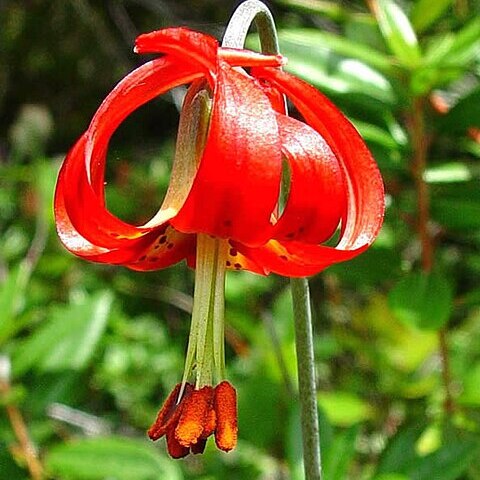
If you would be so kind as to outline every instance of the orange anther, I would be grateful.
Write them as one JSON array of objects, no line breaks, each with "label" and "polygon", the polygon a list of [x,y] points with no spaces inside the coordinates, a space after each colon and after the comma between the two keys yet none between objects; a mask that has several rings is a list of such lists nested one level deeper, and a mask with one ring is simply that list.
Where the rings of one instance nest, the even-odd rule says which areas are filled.
[{"label": "orange anther", "polygon": [[207,438],[200,438],[197,442],[196,444],[191,445],[191,453],[196,454],[200,454],[204,452],[206,446]]},{"label": "orange anther", "polygon": [[208,437],[214,433],[217,447],[226,452],[231,451],[237,444],[237,417],[236,390],[225,380],[214,388],[208,385],[196,391],[192,384],[186,384],[179,403],[178,398],[181,392],[181,384],[177,384],[166,400],[159,413],[155,422],[147,433],[153,441],[166,436],[167,449],[172,458],[181,458],[191,453],[196,454],[203,453]]},{"label": "orange anther", "polygon": [[215,434],[215,440],[218,448],[227,452],[235,448],[237,441],[238,428],[237,425],[237,408],[236,391],[228,382],[224,381],[215,387],[214,406],[217,422]]},{"label": "orange anther", "polygon": [[206,386],[198,390],[193,390],[190,396],[184,400],[182,400],[183,408],[175,430],[175,434],[176,438],[180,444],[186,447],[190,447],[197,442],[201,435],[207,422],[208,414],[212,407],[213,397],[213,388],[210,386]]},{"label": "orange anther", "polygon": [[149,437],[153,440],[157,440],[166,434],[170,425],[176,425],[182,410],[181,406],[184,401],[190,394],[193,388],[193,386],[187,383],[184,390],[180,404],[177,404],[178,397],[181,389],[181,384],[177,384],[164,403],[158,414],[154,423],[147,432]]},{"label": "orange anther", "polygon": [[175,429],[173,425],[168,430],[166,434],[166,439],[168,452],[172,458],[176,459],[186,457],[189,453],[190,449],[184,446],[179,443],[175,436]]},{"label": "orange anther", "polygon": [[208,413],[206,422],[203,431],[201,435],[201,438],[207,438],[215,432],[216,426],[216,415],[215,411],[213,407],[213,400],[211,408]]}]

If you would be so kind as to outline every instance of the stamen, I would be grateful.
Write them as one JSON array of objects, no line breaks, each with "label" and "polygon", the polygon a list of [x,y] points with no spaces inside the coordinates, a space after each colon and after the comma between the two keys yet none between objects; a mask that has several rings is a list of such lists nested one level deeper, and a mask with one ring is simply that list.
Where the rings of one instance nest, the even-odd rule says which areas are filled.
[{"label": "stamen", "polygon": [[202,439],[206,439],[207,438],[215,432],[216,426],[216,415],[215,411],[213,407],[213,396],[212,398],[212,407],[208,413],[207,418],[201,437]]},{"label": "stamen", "polygon": [[210,386],[206,386],[198,390],[194,390],[190,396],[183,402],[183,407],[181,415],[175,430],[175,436],[179,443],[185,447],[189,447],[197,442],[203,431],[210,411],[212,406],[214,389]]},{"label": "stamen", "polygon": [[[159,412],[154,423],[147,432],[150,438],[155,441],[165,435],[170,427],[176,425],[182,412],[181,403],[177,403],[180,393],[181,384],[177,384],[174,389],[167,398]],[[184,390],[181,394],[183,400],[190,396],[193,388],[191,384],[186,384]]]},{"label": "stamen", "polygon": [[208,386],[195,390],[191,384],[185,384],[182,395],[182,384],[177,384],[166,400],[159,413],[155,422],[147,433],[153,441],[165,435],[169,454],[174,458],[181,458],[186,456],[190,451],[195,454],[203,453],[208,437],[214,434],[217,447],[226,452],[231,451],[237,444],[237,407],[235,390],[228,382],[224,381],[215,387]]},{"label": "stamen", "polygon": [[227,452],[236,447],[238,431],[237,420],[237,408],[236,391],[227,381],[223,381],[215,388],[214,405],[217,421],[215,436],[216,445],[220,449]]},{"label": "stamen", "polygon": [[172,458],[177,459],[182,458],[188,455],[190,449],[181,445],[178,441],[175,436],[175,430],[173,426],[168,431],[166,435],[166,439],[168,452]]},{"label": "stamen", "polygon": [[192,445],[191,448],[191,452],[194,454],[200,454],[204,452],[206,445],[207,439],[200,438],[197,442],[197,443]]}]

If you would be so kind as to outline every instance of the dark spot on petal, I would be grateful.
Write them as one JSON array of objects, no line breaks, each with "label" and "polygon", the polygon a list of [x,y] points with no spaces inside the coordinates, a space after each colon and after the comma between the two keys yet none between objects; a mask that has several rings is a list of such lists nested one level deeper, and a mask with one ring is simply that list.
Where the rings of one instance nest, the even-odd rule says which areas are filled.
[{"label": "dark spot on petal", "polygon": [[117,233],[113,232],[110,232],[109,235],[114,238],[120,238],[121,235]]},{"label": "dark spot on petal", "polygon": [[231,262],[227,260],[226,262],[226,266],[228,267],[231,266]]},{"label": "dark spot on petal", "polygon": [[167,249],[172,249],[174,245],[173,243],[168,243],[167,245]]},{"label": "dark spot on petal", "polygon": [[286,233],[286,238],[289,239],[293,239],[295,236],[295,232],[291,232],[287,234]]},{"label": "dark spot on petal", "polygon": [[232,221],[230,220],[224,220],[223,225],[226,227],[231,227],[232,225]]},{"label": "dark spot on petal", "polygon": [[160,246],[161,245],[157,244],[155,245],[154,246],[155,251],[156,250],[160,248]]},{"label": "dark spot on petal", "polygon": [[238,252],[237,251],[235,248],[231,248],[229,252],[231,256],[236,256]]},{"label": "dark spot on petal", "polygon": [[158,243],[160,244],[164,244],[167,240],[167,236],[165,235],[164,235],[161,237],[160,238]]},{"label": "dark spot on petal", "polygon": [[234,267],[236,270],[240,270],[242,267],[243,266],[239,263],[236,263],[235,262]]},{"label": "dark spot on petal", "polygon": [[298,228],[298,232],[300,233],[303,233],[305,230],[305,228],[306,227],[302,226]]},{"label": "dark spot on petal", "polygon": [[151,257],[149,259],[150,262],[154,262],[158,261],[159,257],[155,256]]},{"label": "dark spot on petal", "polygon": [[139,260],[140,261],[142,261],[146,260],[147,256],[146,258],[146,255],[144,255],[140,257]]},{"label": "dark spot on petal", "polygon": [[279,258],[285,261],[289,260],[288,259],[286,255],[280,255]]}]

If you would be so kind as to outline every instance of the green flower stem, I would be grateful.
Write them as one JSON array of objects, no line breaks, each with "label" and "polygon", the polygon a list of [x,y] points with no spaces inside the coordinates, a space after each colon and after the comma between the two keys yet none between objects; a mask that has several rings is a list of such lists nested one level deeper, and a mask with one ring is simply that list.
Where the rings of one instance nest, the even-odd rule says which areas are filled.
[{"label": "green flower stem", "polygon": [[275,54],[279,54],[279,49],[277,33],[273,17],[269,9],[261,2],[257,0],[246,0],[236,9],[229,22],[222,41],[222,46],[227,47],[240,49],[244,47],[246,37],[252,22],[255,21],[260,40],[262,53]]},{"label": "green flower stem", "polygon": [[322,476],[321,471],[320,439],[319,430],[315,378],[315,369],[311,310],[309,288],[307,278],[293,278],[290,280],[295,324],[295,336],[297,359],[297,366],[301,408],[301,419],[303,446],[304,467],[306,480],[321,480]]},{"label": "green flower stem", "polygon": [[[294,313],[299,384],[299,393],[301,408],[301,415],[304,467],[306,480],[322,480],[321,470],[320,443],[315,382],[315,371],[311,311],[308,282],[305,278],[291,280],[291,287]],[[248,31],[252,22],[255,21],[259,35],[262,53],[279,54],[278,38],[273,18],[267,7],[261,2],[257,0],[247,0],[239,6],[233,15],[228,25],[222,42],[223,46],[233,48],[243,48]]]}]

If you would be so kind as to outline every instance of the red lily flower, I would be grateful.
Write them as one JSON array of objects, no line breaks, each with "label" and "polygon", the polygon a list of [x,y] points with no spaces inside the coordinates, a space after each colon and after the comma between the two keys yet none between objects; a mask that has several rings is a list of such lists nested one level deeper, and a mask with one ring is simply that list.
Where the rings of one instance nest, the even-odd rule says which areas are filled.
[{"label": "red lily flower", "polygon": [[[184,259],[197,269],[195,303],[186,369],[177,404],[188,403],[187,377],[197,369],[197,391],[212,383],[212,367],[220,381],[223,376],[223,351],[219,339],[223,332],[223,275],[225,269],[243,269],[262,274],[275,273],[291,277],[313,275],[334,263],[350,259],[362,252],[373,242],[381,226],[384,207],[383,184],[374,160],[355,128],[329,100],[307,83],[279,69],[284,62],[282,57],[220,47],[213,37],[183,28],[169,28],[137,37],[135,50],[139,53],[160,53],[162,57],[146,63],[125,77],[106,98],[95,114],[88,128],[68,154],[60,171],[55,198],[55,212],[58,234],[68,250],[90,261],[122,265],[137,270],[152,270],[166,267]],[[104,199],[104,172],[108,143],[115,130],[130,113],[148,101],[177,86],[191,84],[184,102],[171,181],[164,201],[157,214],[147,224],[136,226],[122,221],[107,210]],[[175,457],[199,450],[198,442],[203,441],[213,400],[208,400],[193,437],[185,441],[179,424],[170,421],[169,450]],[[279,207],[283,160],[291,173],[288,193],[283,211]],[[152,431],[163,431],[159,426],[176,411],[167,401]],[[303,121],[287,116],[284,110],[283,94],[291,101]],[[336,247],[322,245],[340,226],[340,239]],[[212,359],[201,350],[211,345]],[[207,327],[207,321],[214,322],[213,335]]]},{"label": "red lily flower", "polygon": [[[164,268],[187,257],[192,265],[195,254],[195,234],[199,232],[231,240],[235,255],[229,255],[230,268],[243,268],[265,274],[272,272],[288,276],[303,276],[315,274],[332,264],[352,258],[367,248],[375,239],[382,222],[384,200],[382,180],[372,157],[356,130],[335,106],[313,87],[281,70],[266,67],[254,69],[251,76],[237,70],[231,64],[279,66],[280,58],[220,48],[212,37],[181,28],[171,28],[139,36],[135,50],[140,53],[165,53],[164,57],[148,62],[124,78],[103,102],[86,131],[69,153],[60,172],[55,199],[55,212],[58,232],[63,243],[71,252],[92,261],[123,265],[140,270]],[[106,210],[104,200],[104,167],[108,142],[119,125],[132,111],[171,88],[205,78],[213,93],[213,104],[207,141],[191,188],[183,202],[168,197],[156,217],[146,225],[136,226],[125,223]],[[269,98],[272,87],[287,95],[307,122],[303,123],[274,110]],[[279,194],[283,154],[287,160],[292,174],[288,200],[282,215],[276,219],[274,214]],[[333,234],[341,220],[342,238],[336,248],[319,245]]]}]

